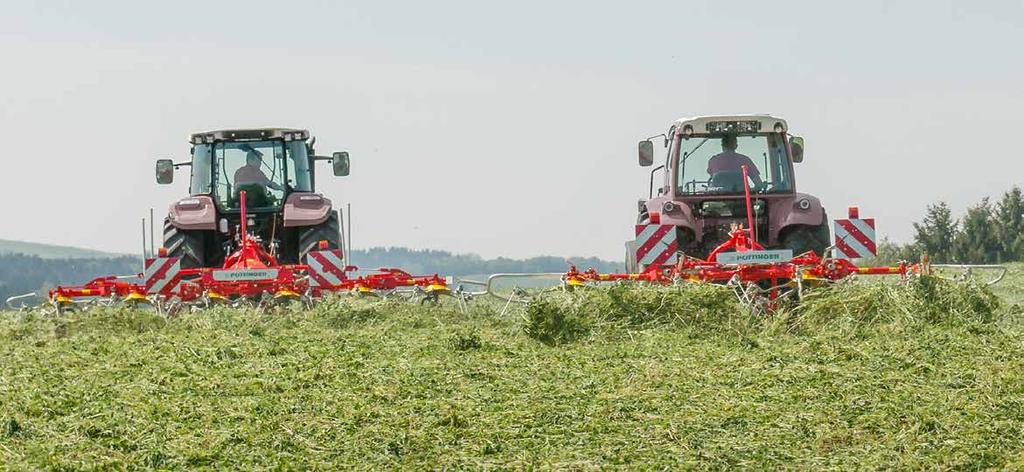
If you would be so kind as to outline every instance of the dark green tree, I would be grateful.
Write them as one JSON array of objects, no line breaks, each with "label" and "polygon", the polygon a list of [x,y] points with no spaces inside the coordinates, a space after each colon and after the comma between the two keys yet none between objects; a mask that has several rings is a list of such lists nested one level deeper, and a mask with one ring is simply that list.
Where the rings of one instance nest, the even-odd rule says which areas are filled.
[{"label": "dark green tree", "polygon": [[993,219],[995,234],[1002,251],[998,262],[1024,260],[1024,196],[1020,187],[1014,186],[1011,190],[1007,191],[995,206]]},{"label": "dark green tree", "polygon": [[913,224],[915,230],[914,243],[922,252],[928,254],[931,261],[940,263],[953,261],[954,252],[953,243],[956,232],[957,223],[953,218],[949,207],[944,201],[927,206],[926,214],[922,222]]},{"label": "dark green tree", "polygon": [[954,247],[954,258],[957,262],[966,263],[990,263],[999,261],[1003,254],[1002,247],[997,236],[992,207],[987,196],[979,204],[969,207],[964,217],[960,220],[959,227],[955,234]]}]

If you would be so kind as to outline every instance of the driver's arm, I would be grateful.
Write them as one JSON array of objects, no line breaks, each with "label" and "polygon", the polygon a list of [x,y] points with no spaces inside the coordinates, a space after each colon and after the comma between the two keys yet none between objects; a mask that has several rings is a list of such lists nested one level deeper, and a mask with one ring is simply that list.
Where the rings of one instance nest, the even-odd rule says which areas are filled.
[{"label": "driver's arm", "polygon": [[760,176],[759,171],[756,166],[749,157],[744,156],[746,161],[744,164],[748,170],[748,175],[752,182],[756,185],[761,185],[763,182]]},{"label": "driver's arm", "polygon": [[271,180],[261,171],[260,179],[261,181],[259,183],[264,186],[271,189],[280,191],[284,188],[279,184]]}]

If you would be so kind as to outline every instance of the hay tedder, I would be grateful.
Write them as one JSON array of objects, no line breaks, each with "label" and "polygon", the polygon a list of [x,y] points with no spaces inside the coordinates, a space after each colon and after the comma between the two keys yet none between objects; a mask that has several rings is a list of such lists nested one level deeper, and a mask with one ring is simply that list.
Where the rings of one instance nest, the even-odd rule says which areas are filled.
[{"label": "hay tedder", "polygon": [[[847,255],[851,245],[874,248],[874,242],[861,233],[846,234],[844,228],[868,225],[873,229],[874,219],[861,220],[856,207],[850,207],[849,219],[835,220],[837,236],[835,244],[825,248],[822,255],[810,250],[796,255],[789,249],[766,250],[756,239],[752,223],[732,226],[728,239],[713,249],[706,258],[692,257],[679,253],[675,262],[647,265],[640,272],[601,273],[593,269],[579,270],[573,265],[561,276],[559,290],[576,290],[608,283],[670,286],[688,283],[708,283],[731,287],[741,303],[756,312],[766,315],[785,302],[799,302],[806,290],[859,276],[890,276],[904,282],[918,276],[934,276],[989,285],[999,283],[1008,270],[1000,265],[931,264],[926,256],[914,263],[903,261],[893,265],[879,266],[858,266]],[[537,293],[518,287],[500,294],[494,288],[498,279],[509,278],[539,277],[552,274],[497,274],[485,283],[486,293],[498,296],[509,302],[528,301]],[[976,272],[986,271],[988,276],[978,280]],[[638,244],[639,251],[649,251],[653,248]],[[746,198],[749,209],[750,199],[748,186]],[[844,235],[855,239],[845,240]]]},{"label": "hay tedder", "polygon": [[328,293],[349,293],[359,295],[390,295],[399,293],[418,298],[422,302],[433,302],[443,295],[451,295],[446,279],[437,275],[415,276],[395,268],[384,268],[357,276],[349,276],[357,267],[344,265],[342,251],[329,248],[327,241],[322,241],[316,250],[308,251],[306,264],[280,264],[277,259],[263,248],[259,237],[252,235],[248,227],[246,190],[239,194],[241,209],[241,223],[236,250],[226,257],[221,268],[182,268],[180,258],[167,255],[166,248],[162,248],[157,256],[146,260],[144,273],[133,276],[97,278],[81,286],[58,286],[49,292],[49,301],[58,312],[94,305],[112,305],[119,304],[152,306],[170,314],[180,310],[225,304],[259,306],[288,302],[299,302],[307,306]]}]

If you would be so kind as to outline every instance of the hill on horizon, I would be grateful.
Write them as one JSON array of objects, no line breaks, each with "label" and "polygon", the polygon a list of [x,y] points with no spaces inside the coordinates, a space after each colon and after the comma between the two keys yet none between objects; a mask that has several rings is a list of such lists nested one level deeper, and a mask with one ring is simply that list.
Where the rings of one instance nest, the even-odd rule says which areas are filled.
[{"label": "hill on horizon", "polygon": [[120,254],[91,249],[75,247],[31,242],[0,239],[0,255],[20,254],[24,255],[37,256],[44,259],[62,259],[115,258],[132,254]]}]

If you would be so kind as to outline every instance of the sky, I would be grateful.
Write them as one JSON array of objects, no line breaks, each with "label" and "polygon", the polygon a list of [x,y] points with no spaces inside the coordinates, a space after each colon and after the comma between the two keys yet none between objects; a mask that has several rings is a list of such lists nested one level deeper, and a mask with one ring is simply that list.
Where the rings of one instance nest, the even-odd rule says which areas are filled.
[{"label": "sky", "polygon": [[791,132],[805,137],[806,160],[796,166],[798,190],[820,197],[833,217],[855,204],[892,240],[908,241],[927,204],[943,199],[958,213],[987,195],[994,197],[1024,180],[1024,152],[1018,141],[1024,127],[1024,1],[672,2],[433,1],[429,2],[341,1],[0,2],[0,136],[4,143],[0,238],[69,245],[119,252],[139,252],[141,219],[153,207],[162,216],[171,202],[187,193],[187,170],[166,187],[155,184],[153,166],[156,158],[188,159],[188,134],[207,129],[277,126],[307,128],[316,136],[318,153],[345,150],[352,155],[352,175],[336,179],[322,162],[318,188],[338,205],[352,204],[354,247],[401,246],[496,256],[575,255],[621,260],[635,220],[637,199],[647,195],[649,169],[636,165],[636,141],[663,132],[680,116],[769,112],[788,120]]}]

